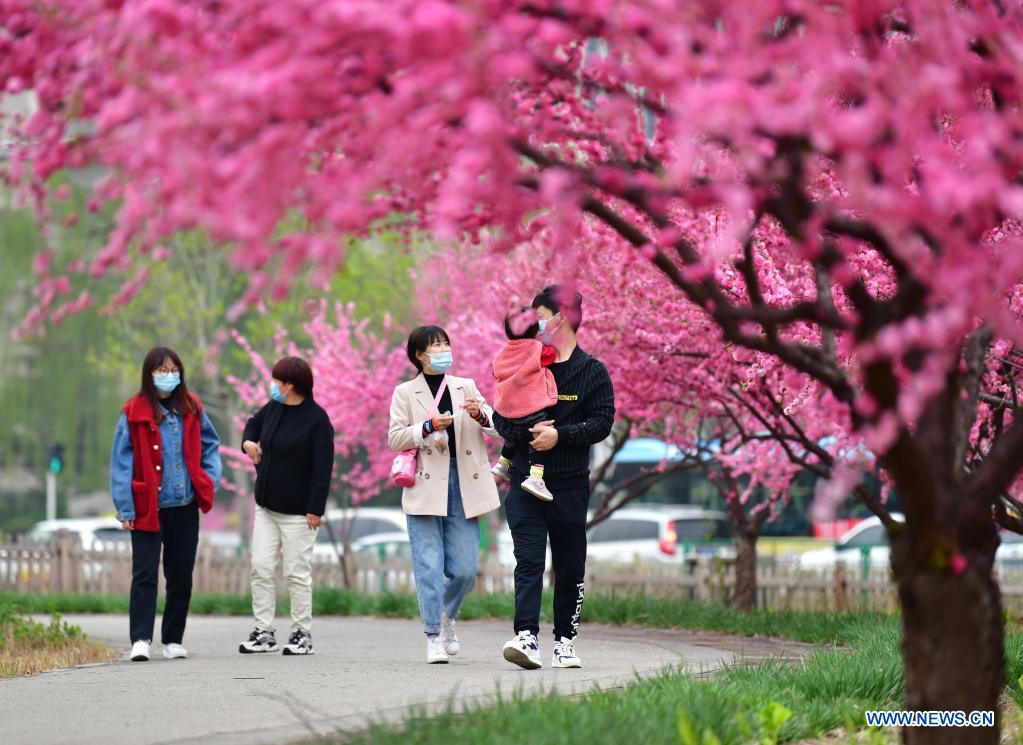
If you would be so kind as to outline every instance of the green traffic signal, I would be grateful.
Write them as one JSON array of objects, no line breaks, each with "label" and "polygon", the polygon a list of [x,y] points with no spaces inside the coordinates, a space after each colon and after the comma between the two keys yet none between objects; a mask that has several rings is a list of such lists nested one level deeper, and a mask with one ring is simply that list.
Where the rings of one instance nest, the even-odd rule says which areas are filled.
[{"label": "green traffic signal", "polygon": [[49,471],[53,474],[58,474],[63,470],[64,452],[64,445],[59,443],[54,443],[49,446]]}]

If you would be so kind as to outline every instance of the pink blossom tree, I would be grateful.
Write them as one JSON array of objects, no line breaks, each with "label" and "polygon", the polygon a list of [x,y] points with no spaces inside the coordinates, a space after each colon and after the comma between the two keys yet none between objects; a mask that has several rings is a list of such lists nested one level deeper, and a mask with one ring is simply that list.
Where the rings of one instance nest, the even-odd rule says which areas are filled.
[{"label": "pink blossom tree", "polygon": [[[997,711],[1003,668],[1001,600],[992,569],[1000,507],[1023,466],[1023,426],[1014,376],[1023,265],[1015,219],[1023,217],[1020,37],[1023,9],[1012,3],[869,0],[665,3],[659,0],[351,1],[0,0],[0,88],[35,91],[40,110],[24,124],[9,173],[45,213],[47,178],[58,169],[100,162],[111,170],[93,201],[120,200],[119,222],[106,248],[88,261],[86,273],[124,272],[127,298],[162,252],[161,239],[178,229],[200,226],[231,249],[236,266],[251,275],[252,295],[285,293],[297,267],[310,260],[330,271],[343,260],[343,234],[368,232],[398,215],[443,237],[470,236],[498,249],[540,236],[568,259],[626,243],[663,274],[663,297],[682,298],[705,313],[706,345],[726,343],[761,356],[755,364],[776,369],[788,396],[806,385],[871,452],[903,502],[906,524],[892,533],[892,566],[903,612],[907,707]],[[27,325],[53,315],[86,279],[66,274],[44,250],[38,260],[38,304]],[[997,731],[906,730],[907,742],[995,743]],[[615,237],[578,244],[594,222],[607,226]],[[722,224],[708,236],[692,215],[710,215]],[[680,358],[673,375],[687,376],[692,361]]]},{"label": "pink blossom tree", "polygon": [[[736,606],[751,609],[756,594],[756,545],[763,523],[779,515],[795,475],[804,468],[830,484],[836,461],[855,476],[865,464],[859,448],[851,447],[846,417],[808,377],[788,374],[784,366],[721,341],[706,314],[680,295],[666,295],[663,275],[638,253],[614,241],[606,228],[585,225],[582,245],[607,244],[604,252],[561,255],[540,239],[501,255],[470,245],[436,254],[416,272],[424,316],[444,324],[452,338],[458,373],[472,376],[485,394],[493,390],[492,359],[505,339],[501,320],[508,311],[529,303],[541,286],[567,277],[584,298],[580,345],[606,363],[614,381],[619,421],[612,449],[590,474],[594,487],[608,475],[614,456],[630,436],[654,436],[676,445],[681,457],[649,467],[602,493],[589,524],[596,524],[647,492],[660,481],[680,471],[701,469],[711,474],[736,528],[737,566]],[[857,485],[836,481],[826,490],[821,512],[832,510]],[[863,489],[856,490],[886,520],[887,512]],[[703,230],[712,234],[714,221],[705,215]],[[777,394],[798,383],[800,389]]]}]

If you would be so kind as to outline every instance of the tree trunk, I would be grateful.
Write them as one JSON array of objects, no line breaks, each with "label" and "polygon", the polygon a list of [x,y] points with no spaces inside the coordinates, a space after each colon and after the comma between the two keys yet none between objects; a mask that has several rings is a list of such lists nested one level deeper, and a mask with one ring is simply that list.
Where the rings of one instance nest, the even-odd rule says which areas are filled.
[{"label": "tree trunk", "polygon": [[899,594],[904,633],[903,645],[906,699],[905,709],[914,711],[994,711],[995,728],[959,727],[924,727],[903,729],[903,741],[909,745],[995,745],[998,741],[998,703],[1003,683],[1003,621],[1000,591],[992,572],[994,549],[962,550],[966,560],[965,570],[958,575],[949,568],[936,568],[932,559],[923,556],[924,551],[911,551],[909,537],[903,533],[892,539],[892,567]]},{"label": "tree trunk", "polygon": [[746,529],[736,530],[735,538],[736,554],[735,577],[735,589],[732,601],[733,606],[739,610],[746,611],[754,609],[756,601],[757,581],[756,571],[757,565],[756,544],[758,536],[757,531]]}]

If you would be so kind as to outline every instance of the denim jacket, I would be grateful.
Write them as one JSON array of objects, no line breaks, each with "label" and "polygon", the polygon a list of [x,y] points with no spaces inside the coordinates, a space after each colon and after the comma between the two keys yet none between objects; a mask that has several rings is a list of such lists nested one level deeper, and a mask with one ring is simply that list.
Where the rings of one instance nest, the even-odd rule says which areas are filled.
[{"label": "denim jacket", "polygon": [[[193,489],[185,464],[183,454],[183,421],[180,415],[161,406],[163,418],[158,425],[163,444],[163,469],[158,499],[160,508],[183,506],[193,502]],[[115,433],[110,466],[111,493],[119,520],[135,520],[135,509],[131,486],[134,465],[132,444],[126,415],[122,412]],[[201,466],[215,483],[219,483],[221,473],[220,438],[204,411],[201,415],[201,443],[202,451]]]}]

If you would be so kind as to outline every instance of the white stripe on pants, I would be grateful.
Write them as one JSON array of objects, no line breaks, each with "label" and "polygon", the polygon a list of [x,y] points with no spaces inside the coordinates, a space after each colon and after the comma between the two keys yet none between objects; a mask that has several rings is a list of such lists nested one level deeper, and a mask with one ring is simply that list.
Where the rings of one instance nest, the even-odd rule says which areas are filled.
[{"label": "white stripe on pants", "polygon": [[252,559],[251,580],[253,611],[257,628],[273,631],[276,597],[274,577],[279,558],[283,560],[283,572],[288,584],[291,604],[292,631],[302,630],[310,634],[312,614],[312,582],[311,563],[317,530],[309,530],[305,515],[289,515],[271,511],[257,505],[252,538]]}]

